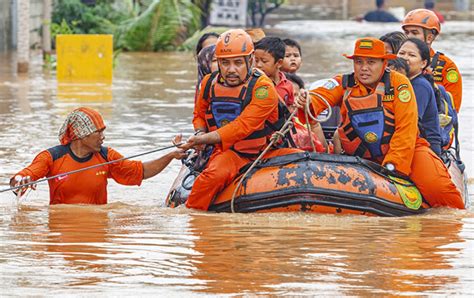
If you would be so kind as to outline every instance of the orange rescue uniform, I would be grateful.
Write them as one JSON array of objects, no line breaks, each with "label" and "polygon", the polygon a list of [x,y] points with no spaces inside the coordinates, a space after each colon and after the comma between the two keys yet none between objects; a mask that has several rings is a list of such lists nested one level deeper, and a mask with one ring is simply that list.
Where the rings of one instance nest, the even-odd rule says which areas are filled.
[{"label": "orange rescue uniform", "polygon": [[[240,168],[255,158],[253,157],[245,157],[235,152],[232,148],[233,145],[242,140],[263,127],[266,121],[273,123],[278,120],[278,106],[279,98],[272,81],[266,76],[262,74],[256,82],[253,90],[248,90],[253,94],[250,102],[236,119],[221,127],[216,130],[221,139],[221,143],[217,144],[206,168],[196,179],[186,204],[188,208],[207,210],[215,196],[229,184],[239,172]],[[196,130],[200,129],[211,130],[206,121],[206,111],[207,113],[211,102],[204,98],[204,90],[207,83],[211,76],[207,75],[202,81],[199,95],[195,106],[193,124]],[[297,152],[302,150],[287,148],[271,150],[265,155],[265,158]],[[215,85],[221,89],[233,89],[230,87],[224,87],[222,80],[216,79]]]},{"label": "orange rescue uniform", "polygon": [[[445,55],[441,53],[437,53],[432,49],[430,49],[430,54],[432,61],[432,74],[434,79],[436,83],[445,87],[446,91],[452,95],[455,106],[456,111],[459,113],[462,101],[462,77],[456,64],[449,58]],[[437,62],[435,66],[433,66],[433,62]],[[437,58],[433,58],[436,54]]]},{"label": "orange rescue uniform", "polygon": [[[428,142],[424,139],[419,137],[418,128],[418,115],[415,95],[410,82],[406,77],[396,72],[390,72],[390,82],[394,92],[394,97],[383,99],[383,107],[394,114],[395,124],[395,131],[390,141],[388,151],[383,158],[382,165],[392,163],[399,172],[409,176],[432,207],[446,206],[464,209],[464,204],[460,194],[453,183],[447,170],[443,163],[429,148]],[[320,87],[312,91],[324,97],[331,106],[341,106],[341,116],[344,121],[348,116],[348,110],[342,102],[345,90],[342,86],[342,76],[335,76],[338,85],[330,88]],[[351,93],[354,98],[366,96],[374,92],[356,81]],[[312,108],[317,115],[327,108],[323,101],[316,96],[311,95]],[[300,121],[305,121],[304,114],[301,110],[299,115]]]},{"label": "orange rescue uniform", "polygon": [[[143,179],[143,164],[139,161],[124,160],[119,162],[106,165],[76,173],[59,177],[48,181],[50,192],[50,204],[107,204],[107,179],[112,178],[118,183],[125,185],[140,185]],[[30,165],[15,175],[30,176],[33,182],[44,177],[49,177],[114,160],[122,158],[123,156],[111,148],[102,147],[101,153],[96,153],[84,158],[80,158],[74,155],[70,148],[70,145],[61,145],[45,150],[38,154]]]}]

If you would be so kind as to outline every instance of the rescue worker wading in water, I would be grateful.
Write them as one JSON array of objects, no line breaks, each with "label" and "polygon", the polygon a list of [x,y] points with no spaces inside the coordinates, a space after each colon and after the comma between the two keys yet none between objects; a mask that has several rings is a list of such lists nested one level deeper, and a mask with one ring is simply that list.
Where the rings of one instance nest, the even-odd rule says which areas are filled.
[{"label": "rescue worker wading in water", "polygon": [[[424,139],[419,137],[417,103],[411,83],[406,77],[397,72],[392,72],[386,68],[388,59],[395,59],[396,55],[386,54],[384,43],[376,38],[367,37],[356,40],[354,54],[346,57],[353,60],[354,68],[354,73],[347,75],[339,75],[334,78],[335,83],[326,85],[311,91],[325,99],[333,106],[341,106],[341,112],[342,122],[338,130],[342,146],[346,154],[362,157],[380,163],[391,171],[397,171],[409,176],[416,185],[428,203],[433,207],[445,206],[464,209],[464,203],[461,195],[454,185],[448,172],[443,163],[429,147],[429,143]],[[311,108],[317,115],[327,107],[318,96],[311,94]],[[303,109],[307,100],[307,94],[303,94],[297,100],[297,105],[300,110],[299,118],[305,120]]]},{"label": "rescue worker wading in water", "polygon": [[[186,155],[183,150],[177,149],[155,160],[144,162],[125,159],[114,163],[100,165],[104,163],[124,158],[123,156],[112,148],[102,146],[105,138],[104,132],[106,128],[104,121],[100,113],[90,108],[82,107],[71,112],[66,118],[59,132],[60,145],[44,150],[38,154],[30,165],[13,176],[10,180],[10,187],[19,186],[44,177],[49,177],[64,174],[53,179],[48,180],[50,192],[50,204],[107,204],[107,189],[108,179],[112,178],[118,183],[124,185],[141,185],[142,181],[158,174],[174,159],[183,159]],[[30,187],[34,189],[34,186],[26,186],[16,191],[22,194]],[[75,173],[70,172],[86,168],[93,166],[97,167]]]},{"label": "rescue worker wading in water", "polygon": [[[278,96],[272,81],[264,74],[253,68],[254,62],[254,46],[250,37],[246,32],[240,29],[235,29],[222,33],[217,42],[215,54],[218,60],[219,71],[208,75],[202,80],[194,111],[193,124],[196,132],[181,148],[186,150],[192,147],[207,144],[216,145],[205,170],[196,179],[186,204],[188,208],[208,210],[209,206],[216,195],[235,178],[241,167],[255,159],[266,147],[269,143],[269,138],[276,128],[285,120],[279,117]],[[265,158],[292,153],[301,151],[297,149],[283,148],[268,151]]]},{"label": "rescue worker wading in water", "polygon": [[402,24],[402,28],[408,37],[419,39],[426,43],[430,49],[431,62],[430,65],[433,77],[436,83],[445,87],[446,91],[452,95],[455,109],[459,113],[462,101],[462,78],[457,66],[451,59],[441,52],[435,52],[432,48],[432,44],[441,32],[441,26],[438,18],[433,11],[425,9],[416,9],[408,13],[404,19]]}]

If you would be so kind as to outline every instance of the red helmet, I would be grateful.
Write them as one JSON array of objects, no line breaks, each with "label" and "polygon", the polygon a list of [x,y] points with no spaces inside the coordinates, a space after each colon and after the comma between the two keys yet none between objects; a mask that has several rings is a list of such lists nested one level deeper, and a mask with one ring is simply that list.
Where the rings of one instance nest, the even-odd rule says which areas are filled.
[{"label": "red helmet", "polygon": [[435,13],[433,11],[425,9],[416,9],[409,12],[405,17],[402,23],[402,29],[406,26],[416,26],[424,28],[430,30],[435,30],[438,34],[441,32],[441,28],[439,20]]},{"label": "red helmet", "polygon": [[243,56],[247,56],[251,55],[254,51],[254,46],[251,38],[244,30],[240,29],[231,29],[221,34],[217,41],[216,45],[215,54],[217,58],[231,58]]}]

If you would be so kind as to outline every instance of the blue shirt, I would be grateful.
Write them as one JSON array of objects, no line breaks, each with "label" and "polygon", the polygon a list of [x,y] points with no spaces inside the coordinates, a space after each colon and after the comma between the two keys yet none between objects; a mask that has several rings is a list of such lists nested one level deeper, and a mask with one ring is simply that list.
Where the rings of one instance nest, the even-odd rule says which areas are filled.
[{"label": "blue shirt", "polygon": [[394,16],[388,12],[383,10],[374,10],[376,11],[371,11],[367,13],[364,17],[364,20],[368,22],[399,22],[399,20]]},{"label": "blue shirt", "polygon": [[418,110],[418,122],[421,134],[430,144],[431,149],[439,156],[441,152],[441,133],[435,95],[432,87],[427,79],[423,75],[419,75],[412,79],[411,82],[415,93]]}]

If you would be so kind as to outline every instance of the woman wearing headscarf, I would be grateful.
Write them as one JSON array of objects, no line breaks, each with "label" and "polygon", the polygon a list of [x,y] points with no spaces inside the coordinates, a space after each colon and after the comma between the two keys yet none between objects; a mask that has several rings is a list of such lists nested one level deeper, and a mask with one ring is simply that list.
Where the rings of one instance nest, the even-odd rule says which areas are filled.
[{"label": "woman wearing headscarf", "polygon": [[217,58],[215,56],[215,45],[210,45],[210,46],[203,48],[199,53],[197,57],[198,69],[198,79],[197,86],[199,86],[203,77],[208,74],[214,72],[218,70],[217,62]]}]

